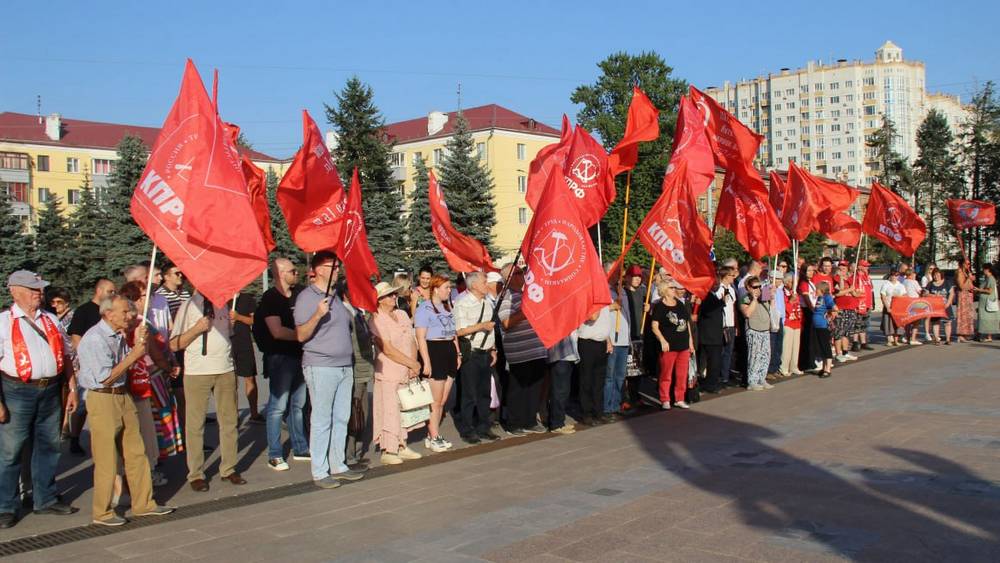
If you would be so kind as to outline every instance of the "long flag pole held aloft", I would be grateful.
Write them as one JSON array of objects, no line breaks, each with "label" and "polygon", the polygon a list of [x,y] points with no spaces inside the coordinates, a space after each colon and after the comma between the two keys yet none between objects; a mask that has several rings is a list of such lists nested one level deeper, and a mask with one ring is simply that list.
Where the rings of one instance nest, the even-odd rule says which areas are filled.
[{"label": "long flag pole held aloft", "polygon": [[[632,171],[628,170],[626,178],[626,186],[624,204],[624,213],[622,230],[621,235],[621,243],[619,273],[618,288],[618,292],[623,291],[624,275],[624,258],[626,241],[629,210],[630,186]],[[621,311],[616,313],[615,333],[616,341],[620,329],[621,319]],[[618,299],[620,303],[620,293]]]},{"label": "long flag pole held aloft", "polygon": [[644,331],[646,316],[647,318],[647,307],[650,301],[654,271],[655,271],[656,260],[655,255],[651,261],[646,293],[644,300],[644,304],[642,320],[640,327],[640,331]]},{"label": "long flag pole held aloft", "polygon": [[146,320],[150,302],[152,299],[152,287],[153,269],[154,271],[157,252],[157,246],[154,242],[152,249],[149,268],[147,274],[146,295],[141,318]]}]

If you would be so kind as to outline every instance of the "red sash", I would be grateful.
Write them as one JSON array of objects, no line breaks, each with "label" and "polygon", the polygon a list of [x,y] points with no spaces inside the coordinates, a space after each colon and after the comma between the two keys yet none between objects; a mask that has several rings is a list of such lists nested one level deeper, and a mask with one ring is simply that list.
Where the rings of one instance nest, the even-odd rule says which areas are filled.
[{"label": "red sash", "polygon": [[[15,318],[11,308],[11,344],[18,377],[24,382],[28,382],[31,378],[32,372],[32,365],[27,345],[21,331],[19,319]],[[57,375],[63,373],[64,363],[64,344],[62,336],[55,324],[43,313],[40,317],[45,336],[56,361]],[[40,335],[42,331],[25,315],[25,320],[29,322]]]},{"label": "red sash", "polygon": [[[140,400],[152,397],[153,393],[151,382],[151,377],[154,366],[152,358],[147,353],[129,368],[128,373],[127,384],[132,397]],[[149,336],[156,341],[156,345],[163,346],[165,343],[160,335],[151,330]],[[134,331],[128,336],[128,343],[130,347],[134,345]]]}]

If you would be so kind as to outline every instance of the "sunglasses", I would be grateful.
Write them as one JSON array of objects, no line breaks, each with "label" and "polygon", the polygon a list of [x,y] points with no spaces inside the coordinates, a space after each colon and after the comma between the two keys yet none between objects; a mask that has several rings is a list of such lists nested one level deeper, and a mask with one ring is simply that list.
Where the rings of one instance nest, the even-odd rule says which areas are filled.
[{"label": "sunglasses", "polygon": [[750,286],[750,289],[759,289],[762,287],[759,285],[754,285]]}]

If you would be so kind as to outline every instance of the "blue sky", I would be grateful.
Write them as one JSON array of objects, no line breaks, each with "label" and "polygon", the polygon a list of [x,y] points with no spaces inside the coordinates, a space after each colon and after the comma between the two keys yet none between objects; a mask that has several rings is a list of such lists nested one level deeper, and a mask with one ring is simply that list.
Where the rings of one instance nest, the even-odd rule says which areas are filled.
[{"label": "blue sky", "polygon": [[774,2],[569,2],[502,0],[478,2],[319,2],[192,2],[98,2],[11,2],[3,8],[6,31],[0,36],[0,111],[36,112],[36,95],[42,95],[42,111],[75,118],[160,126],[176,94],[186,56],[194,59],[210,89],[212,67],[221,70],[220,105],[224,118],[239,124],[257,149],[280,157],[292,155],[301,139],[299,109],[309,109],[325,131],[322,109],[355,72],[375,89],[377,104],[389,121],[418,117],[434,110],[454,110],[461,82],[463,107],[497,103],[557,127],[561,113],[576,113],[568,98],[575,86],[595,80],[598,62],[614,51],[657,51],[674,69],[674,75],[702,87],[820,59],[872,59],[874,50],[888,38],[904,48],[904,57],[926,62],[928,88],[958,94],[965,100],[978,82],[1000,79],[1000,38],[993,27],[1000,18],[1000,3],[967,1],[791,2],[784,6]]}]

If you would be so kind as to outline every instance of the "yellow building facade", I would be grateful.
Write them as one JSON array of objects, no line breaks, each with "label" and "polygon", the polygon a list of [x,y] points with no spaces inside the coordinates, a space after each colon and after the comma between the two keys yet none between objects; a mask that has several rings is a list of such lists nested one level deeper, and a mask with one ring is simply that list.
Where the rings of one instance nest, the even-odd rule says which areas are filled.
[{"label": "yellow building facade", "polygon": [[[493,231],[495,245],[501,252],[501,261],[512,258],[520,245],[533,214],[525,200],[529,165],[541,148],[559,140],[559,131],[525,116],[496,105],[489,105],[463,110],[462,115],[468,121],[477,157],[484,161],[493,178],[494,186],[493,194],[497,221]],[[423,157],[426,166],[440,176],[437,170],[447,151],[446,146],[453,134],[456,113],[431,112],[427,117],[395,123],[387,124],[386,129],[394,144],[392,162],[395,179],[402,182],[405,201],[409,201],[415,186],[416,160]]]},{"label": "yellow building facade", "polygon": [[[57,114],[41,117],[33,115],[5,112],[0,114],[0,190],[9,195],[14,214],[21,218],[27,230],[31,230],[37,221],[39,211],[51,198],[58,197],[66,213],[71,212],[80,201],[83,187],[88,184],[100,198],[101,190],[106,188],[117,159],[116,146],[125,135],[138,136],[149,148],[155,141],[160,129],[154,128],[70,119],[65,119]],[[280,177],[289,164],[284,161],[253,151],[251,157],[257,166],[265,170],[272,169]]]}]

